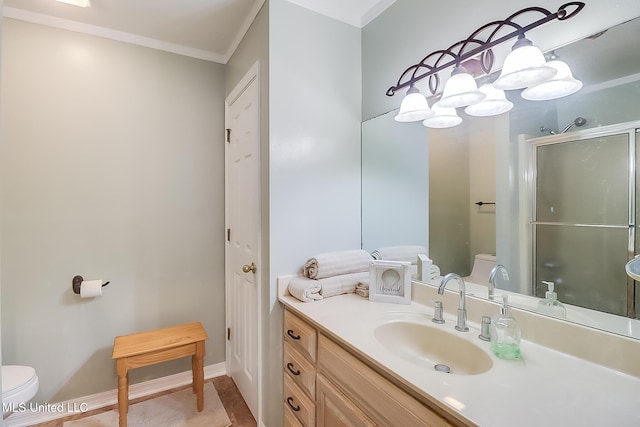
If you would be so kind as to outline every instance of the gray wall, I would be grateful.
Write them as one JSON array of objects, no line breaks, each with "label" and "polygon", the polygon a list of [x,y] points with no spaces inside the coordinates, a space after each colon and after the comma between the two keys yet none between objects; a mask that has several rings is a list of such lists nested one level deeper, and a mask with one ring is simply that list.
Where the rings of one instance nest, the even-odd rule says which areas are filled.
[{"label": "gray wall", "polygon": [[314,13],[281,0],[269,0],[264,6],[227,65],[225,90],[228,94],[256,60],[260,60],[262,123],[262,245],[263,329],[263,345],[262,420],[266,426],[282,425],[282,314],[277,298],[276,276],[298,273],[305,260],[321,251],[360,248],[360,33],[358,29]]},{"label": "gray wall", "polygon": [[[2,43],[3,26],[3,22],[4,21],[0,20],[0,71],[3,60],[2,62],[2,57],[1,53],[2,51],[1,47]],[[1,276],[2,267],[0,262],[0,327],[1,325],[1,316],[2,312],[1,307],[1,303],[2,299],[1,294]],[[1,326],[0,329],[0,367],[2,363],[1,345],[2,339]],[[1,197],[0,200],[0,222],[2,217],[2,212]],[[0,133],[0,151],[2,148],[3,140]],[[0,131],[2,128],[2,118],[0,113]],[[4,427],[5,424],[4,421],[0,421],[0,427]],[[3,8],[3,0],[0,0],[0,8]],[[0,385],[2,382],[2,376],[0,371]],[[1,71],[0,73],[0,79],[1,77]]]},{"label": "gray wall", "polygon": [[282,391],[281,350],[282,334],[281,309],[276,299],[276,276],[301,272],[301,267],[308,258],[320,252],[360,248],[360,140],[361,106],[360,30],[282,0],[270,0],[269,52],[270,56],[270,137],[270,287],[271,334],[267,337],[271,344],[269,361],[265,367],[266,381],[271,385],[265,403],[269,411],[268,426],[282,425]]},{"label": "gray wall", "polygon": [[[2,258],[2,337],[3,363],[33,365],[40,379],[39,401],[53,402],[116,388],[115,366],[111,358],[113,340],[116,335],[200,320],[209,334],[205,364],[224,362],[224,193],[223,130],[224,66],[87,35],[6,19],[2,41],[2,145],[0,154]],[[102,298],[83,300],[71,292],[71,278],[78,273],[89,279],[111,280]],[[131,371],[132,383],[190,369],[188,359]]]}]

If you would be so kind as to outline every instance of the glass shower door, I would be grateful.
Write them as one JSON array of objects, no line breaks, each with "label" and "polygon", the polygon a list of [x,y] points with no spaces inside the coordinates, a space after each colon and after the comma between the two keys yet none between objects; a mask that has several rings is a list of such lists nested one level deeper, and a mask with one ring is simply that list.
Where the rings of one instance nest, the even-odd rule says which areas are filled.
[{"label": "glass shower door", "polygon": [[553,281],[560,301],[570,304],[625,316],[629,310],[628,282],[624,267],[634,250],[635,192],[635,144],[631,145],[631,133],[625,133],[584,139],[568,140],[559,138],[559,142],[546,142],[535,146],[534,155],[535,191],[532,228],[534,245],[534,288],[536,296],[543,297],[547,287],[541,281]]}]

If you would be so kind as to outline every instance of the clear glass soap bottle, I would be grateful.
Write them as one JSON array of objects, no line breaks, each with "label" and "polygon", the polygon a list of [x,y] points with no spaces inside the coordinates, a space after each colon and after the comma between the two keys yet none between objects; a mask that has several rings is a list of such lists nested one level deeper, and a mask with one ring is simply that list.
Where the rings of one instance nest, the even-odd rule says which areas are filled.
[{"label": "clear glass soap bottle", "polygon": [[566,309],[564,305],[557,300],[557,294],[554,290],[554,282],[546,281],[542,281],[542,283],[548,286],[548,290],[545,294],[545,299],[539,300],[537,307],[537,311],[542,314],[545,314],[561,318],[566,318]]},{"label": "clear glass soap bottle", "polygon": [[493,317],[491,324],[491,348],[493,352],[497,357],[505,359],[517,359],[521,358],[520,341],[521,343],[521,330],[516,320],[511,316],[508,304],[508,296],[503,294],[503,305],[500,309],[500,315]]}]

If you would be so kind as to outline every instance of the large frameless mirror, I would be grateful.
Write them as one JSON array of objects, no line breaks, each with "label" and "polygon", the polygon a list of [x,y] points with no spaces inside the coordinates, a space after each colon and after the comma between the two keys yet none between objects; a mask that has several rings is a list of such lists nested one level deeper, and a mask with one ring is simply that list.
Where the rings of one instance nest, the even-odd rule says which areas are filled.
[{"label": "large frameless mirror", "polygon": [[[464,277],[471,275],[476,257],[484,254],[495,255],[498,263],[508,267],[510,280],[498,280],[498,287],[523,296],[509,300],[533,311],[546,289],[540,282],[554,281],[558,299],[569,307],[569,320],[640,339],[640,321],[636,320],[638,299],[635,282],[625,274],[625,263],[638,252],[638,244],[629,240],[630,230],[638,226],[634,217],[618,221],[620,214],[630,215],[630,168],[613,166],[615,160],[630,165],[631,143],[614,143],[621,136],[597,134],[603,127],[622,124],[630,129],[640,118],[640,50],[630,46],[640,33],[640,19],[635,19],[593,36],[556,49],[554,53],[570,64],[574,75],[585,83],[581,91],[568,97],[550,101],[525,101],[516,90],[507,96],[515,105],[511,112],[495,117],[481,118],[465,116],[463,124],[451,129],[427,129],[418,124],[397,123],[390,119],[396,111],[363,122],[363,248],[371,250],[376,246],[400,244],[425,244],[432,260],[441,267],[442,274],[453,271]],[[384,181],[411,182],[416,173],[423,173],[428,161],[427,184],[420,188],[413,187],[402,199],[403,206],[379,203],[394,197],[376,195],[377,184],[370,180],[371,165],[381,161],[370,149],[374,135],[390,145],[384,149],[381,140],[375,143],[377,152],[405,152],[401,156],[413,161],[394,168]],[[400,238],[391,231],[398,223],[403,230],[428,230]],[[474,295],[486,297],[486,288],[472,288]],[[529,187],[537,176],[541,187],[538,193]],[[583,184],[582,190],[570,190],[578,182]],[[410,223],[406,210],[411,210],[414,223]],[[590,206],[596,212],[587,213],[584,206]],[[629,131],[630,139],[637,140],[635,133]],[[580,215],[601,215],[600,219]],[[568,140],[585,142],[571,145]],[[535,167],[530,161],[537,154]]]}]

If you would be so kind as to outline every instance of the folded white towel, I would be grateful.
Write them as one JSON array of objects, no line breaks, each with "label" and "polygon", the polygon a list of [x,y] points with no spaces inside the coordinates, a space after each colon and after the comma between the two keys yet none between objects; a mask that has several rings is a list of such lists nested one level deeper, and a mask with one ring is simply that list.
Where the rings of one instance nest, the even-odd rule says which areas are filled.
[{"label": "folded white towel", "polygon": [[378,248],[372,252],[372,256],[376,259],[381,260],[400,261],[409,262],[413,264],[417,264],[417,258],[419,254],[426,254],[426,249],[424,246],[414,245],[406,245],[404,246],[391,246]]},{"label": "folded white towel", "polygon": [[366,250],[350,250],[348,251],[342,251],[323,253],[309,259],[303,266],[303,273],[305,277],[313,279],[319,279],[351,273],[369,271],[369,262],[373,258]]},{"label": "folded white towel", "polygon": [[288,291],[291,295],[304,302],[311,302],[317,300],[324,298],[320,295],[321,285],[319,281],[313,279],[309,279],[305,277],[298,276],[291,279],[288,285]]},{"label": "folded white towel", "polygon": [[324,298],[347,293],[354,293],[358,284],[366,281],[368,284],[369,272],[361,272],[344,274],[316,280],[321,284],[320,294]]}]

